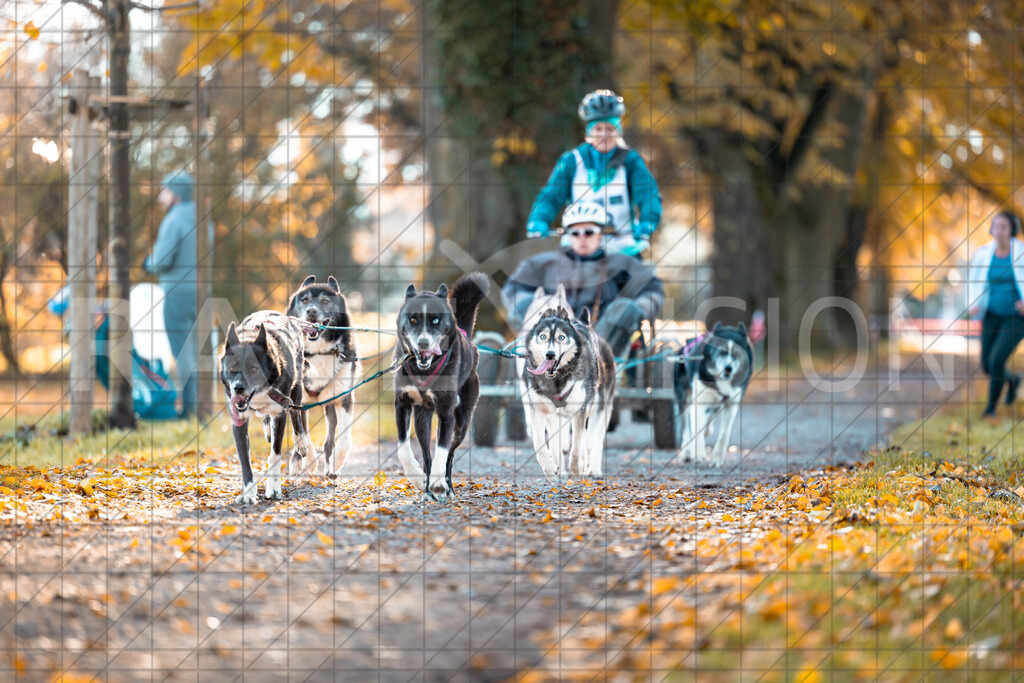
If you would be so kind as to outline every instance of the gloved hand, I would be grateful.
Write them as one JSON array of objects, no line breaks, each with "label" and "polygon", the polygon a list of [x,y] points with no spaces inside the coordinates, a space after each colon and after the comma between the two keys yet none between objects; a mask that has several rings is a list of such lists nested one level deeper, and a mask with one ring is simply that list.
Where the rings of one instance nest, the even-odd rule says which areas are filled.
[{"label": "gloved hand", "polygon": [[549,236],[550,232],[550,226],[540,221],[530,221],[527,226],[527,238],[543,238]]},{"label": "gloved hand", "polygon": [[636,304],[635,300],[626,298],[627,299],[616,299],[600,314],[600,318],[595,325],[595,332],[609,343],[615,356],[620,358],[624,356],[633,333],[639,329],[645,316],[643,309]]},{"label": "gloved hand", "polygon": [[638,241],[650,241],[650,239],[653,234],[655,227],[653,224],[646,222],[641,222],[634,225],[633,234],[634,238]]},{"label": "gloved hand", "polygon": [[621,249],[620,252],[628,256],[638,256],[650,246],[649,242],[645,240],[638,240],[631,244],[626,246]]}]

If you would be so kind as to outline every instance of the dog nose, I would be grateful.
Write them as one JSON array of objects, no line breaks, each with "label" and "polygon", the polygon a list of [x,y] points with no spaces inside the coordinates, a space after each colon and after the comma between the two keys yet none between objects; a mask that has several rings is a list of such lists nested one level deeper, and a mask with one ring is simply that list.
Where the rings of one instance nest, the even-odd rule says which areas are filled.
[{"label": "dog nose", "polygon": [[421,350],[425,350],[431,347],[429,340],[424,339],[420,339],[418,342],[418,346]]},{"label": "dog nose", "polygon": [[724,374],[727,378],[728,377],[732,374],[733,370],[732,366],[726,366],[724,370]]},{"label": "dog nose", "polygon": [[548,351],[546,354],[546,359],[549,360],[554,360],[556,356],[556,354],[552,351]]},{"label": "dog nose", "polygon": [[245,393],[245,388],[244,384],[240,383],[236,383],[232,385],[233,392],[237,395],[241,395]]}]

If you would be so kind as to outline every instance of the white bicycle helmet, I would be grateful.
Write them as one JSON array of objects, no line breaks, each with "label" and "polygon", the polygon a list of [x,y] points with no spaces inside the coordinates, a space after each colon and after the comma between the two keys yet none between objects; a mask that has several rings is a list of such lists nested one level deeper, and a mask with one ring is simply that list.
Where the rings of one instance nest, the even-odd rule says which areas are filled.
[{"label": "white bicycle helmet", "polygon": [[563,229],[567,230],[574,225],[584,223],[592,223],[607,229],[611,222],[607,212],[602,205],[592,201],[579,201],[570,205],[563,213],[561,222]]}]

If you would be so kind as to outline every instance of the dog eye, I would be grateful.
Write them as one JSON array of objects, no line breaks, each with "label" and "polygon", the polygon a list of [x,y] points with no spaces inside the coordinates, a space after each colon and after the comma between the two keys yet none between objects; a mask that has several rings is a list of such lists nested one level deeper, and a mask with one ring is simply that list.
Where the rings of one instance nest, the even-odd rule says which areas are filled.
[{"label": "dog eye", "polygon": [[439,318],[435,318],[437,317],[433,318],[432,323],[434,325],[438,325],[440,321],[439,322]]},{"label": "dog eye", "polygon": [[542,333],[538,335],[538,339],[542,340],[542,341],[547,339],[547,335],[546,333]]},{"label": "dog eye", "polygon": [[327,297],[324,297],[320,299],[322,304],[327,304],[329,303],[329,299]]},{"label": "dog eye", "polygon": [[416,325],[418,320],[417,317],[412,317],[410,318],[410,322],[412,325]]},{"label": "dog eye", "polygon": [[565,340],[565,336],[564,334],[560,334],[558,338],[559,341],[563,341]]}]

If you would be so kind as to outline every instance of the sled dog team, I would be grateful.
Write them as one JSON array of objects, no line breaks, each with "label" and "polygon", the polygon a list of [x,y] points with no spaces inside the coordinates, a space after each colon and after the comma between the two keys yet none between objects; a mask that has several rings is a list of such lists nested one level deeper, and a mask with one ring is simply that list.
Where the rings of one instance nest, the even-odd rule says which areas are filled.
[{"label": "sled dog team", "polygon": [[[354,403],[352,393],[361,373],[347,303],[334,276],[322,284],[309,275],[290,298],[287,312],[259,311],[229,326],[219,361],[219,376],[224,389],[242,473],[241,503],[256,504],[258,481],[251,469],[248,421],[253,415],[262,418],[264,436],[271,446],[265,485],[267,499],[281,499],[282,441],[288,419],[292,423],[294,447],[288,465],[290,474],[306,472],[338,477],[350,450]],[[443,283],[435,292],[419,291],[411,284],[397,316],[397,338],[393,360],[398,456],[407,477],[431,501],[453,497],[452,472],[455,451],[467,436],[479,396],[478,349],[470,342],[479,305],[489,290],[489,278],[480,272],[463,276],[449,289]],[[589,309],[574,313],[561,286],[551,296],[538,287],[520,334],[527,350],[518,362],[528,429],[541,467],[547,477],[601,475],[605,436],[611,420],[617,373],[611,347],[594,332]],[[719,418],[711,454],[712,465],[721,466],[739,405],[750,379],[752,352],[744,325],[717,328],[686,344],[675,367],[674,387],[683,419],[683,451],[688,457],[705,457],[704,438],[714,419]],[[321,449],[314,447],[309,434],[308,408],[323,405],[327,432]],[[409,427],[414,426],[423,461],[422,466],[413,453]],[[431,448],[434,414],[438,422],[436,445]]]}]

